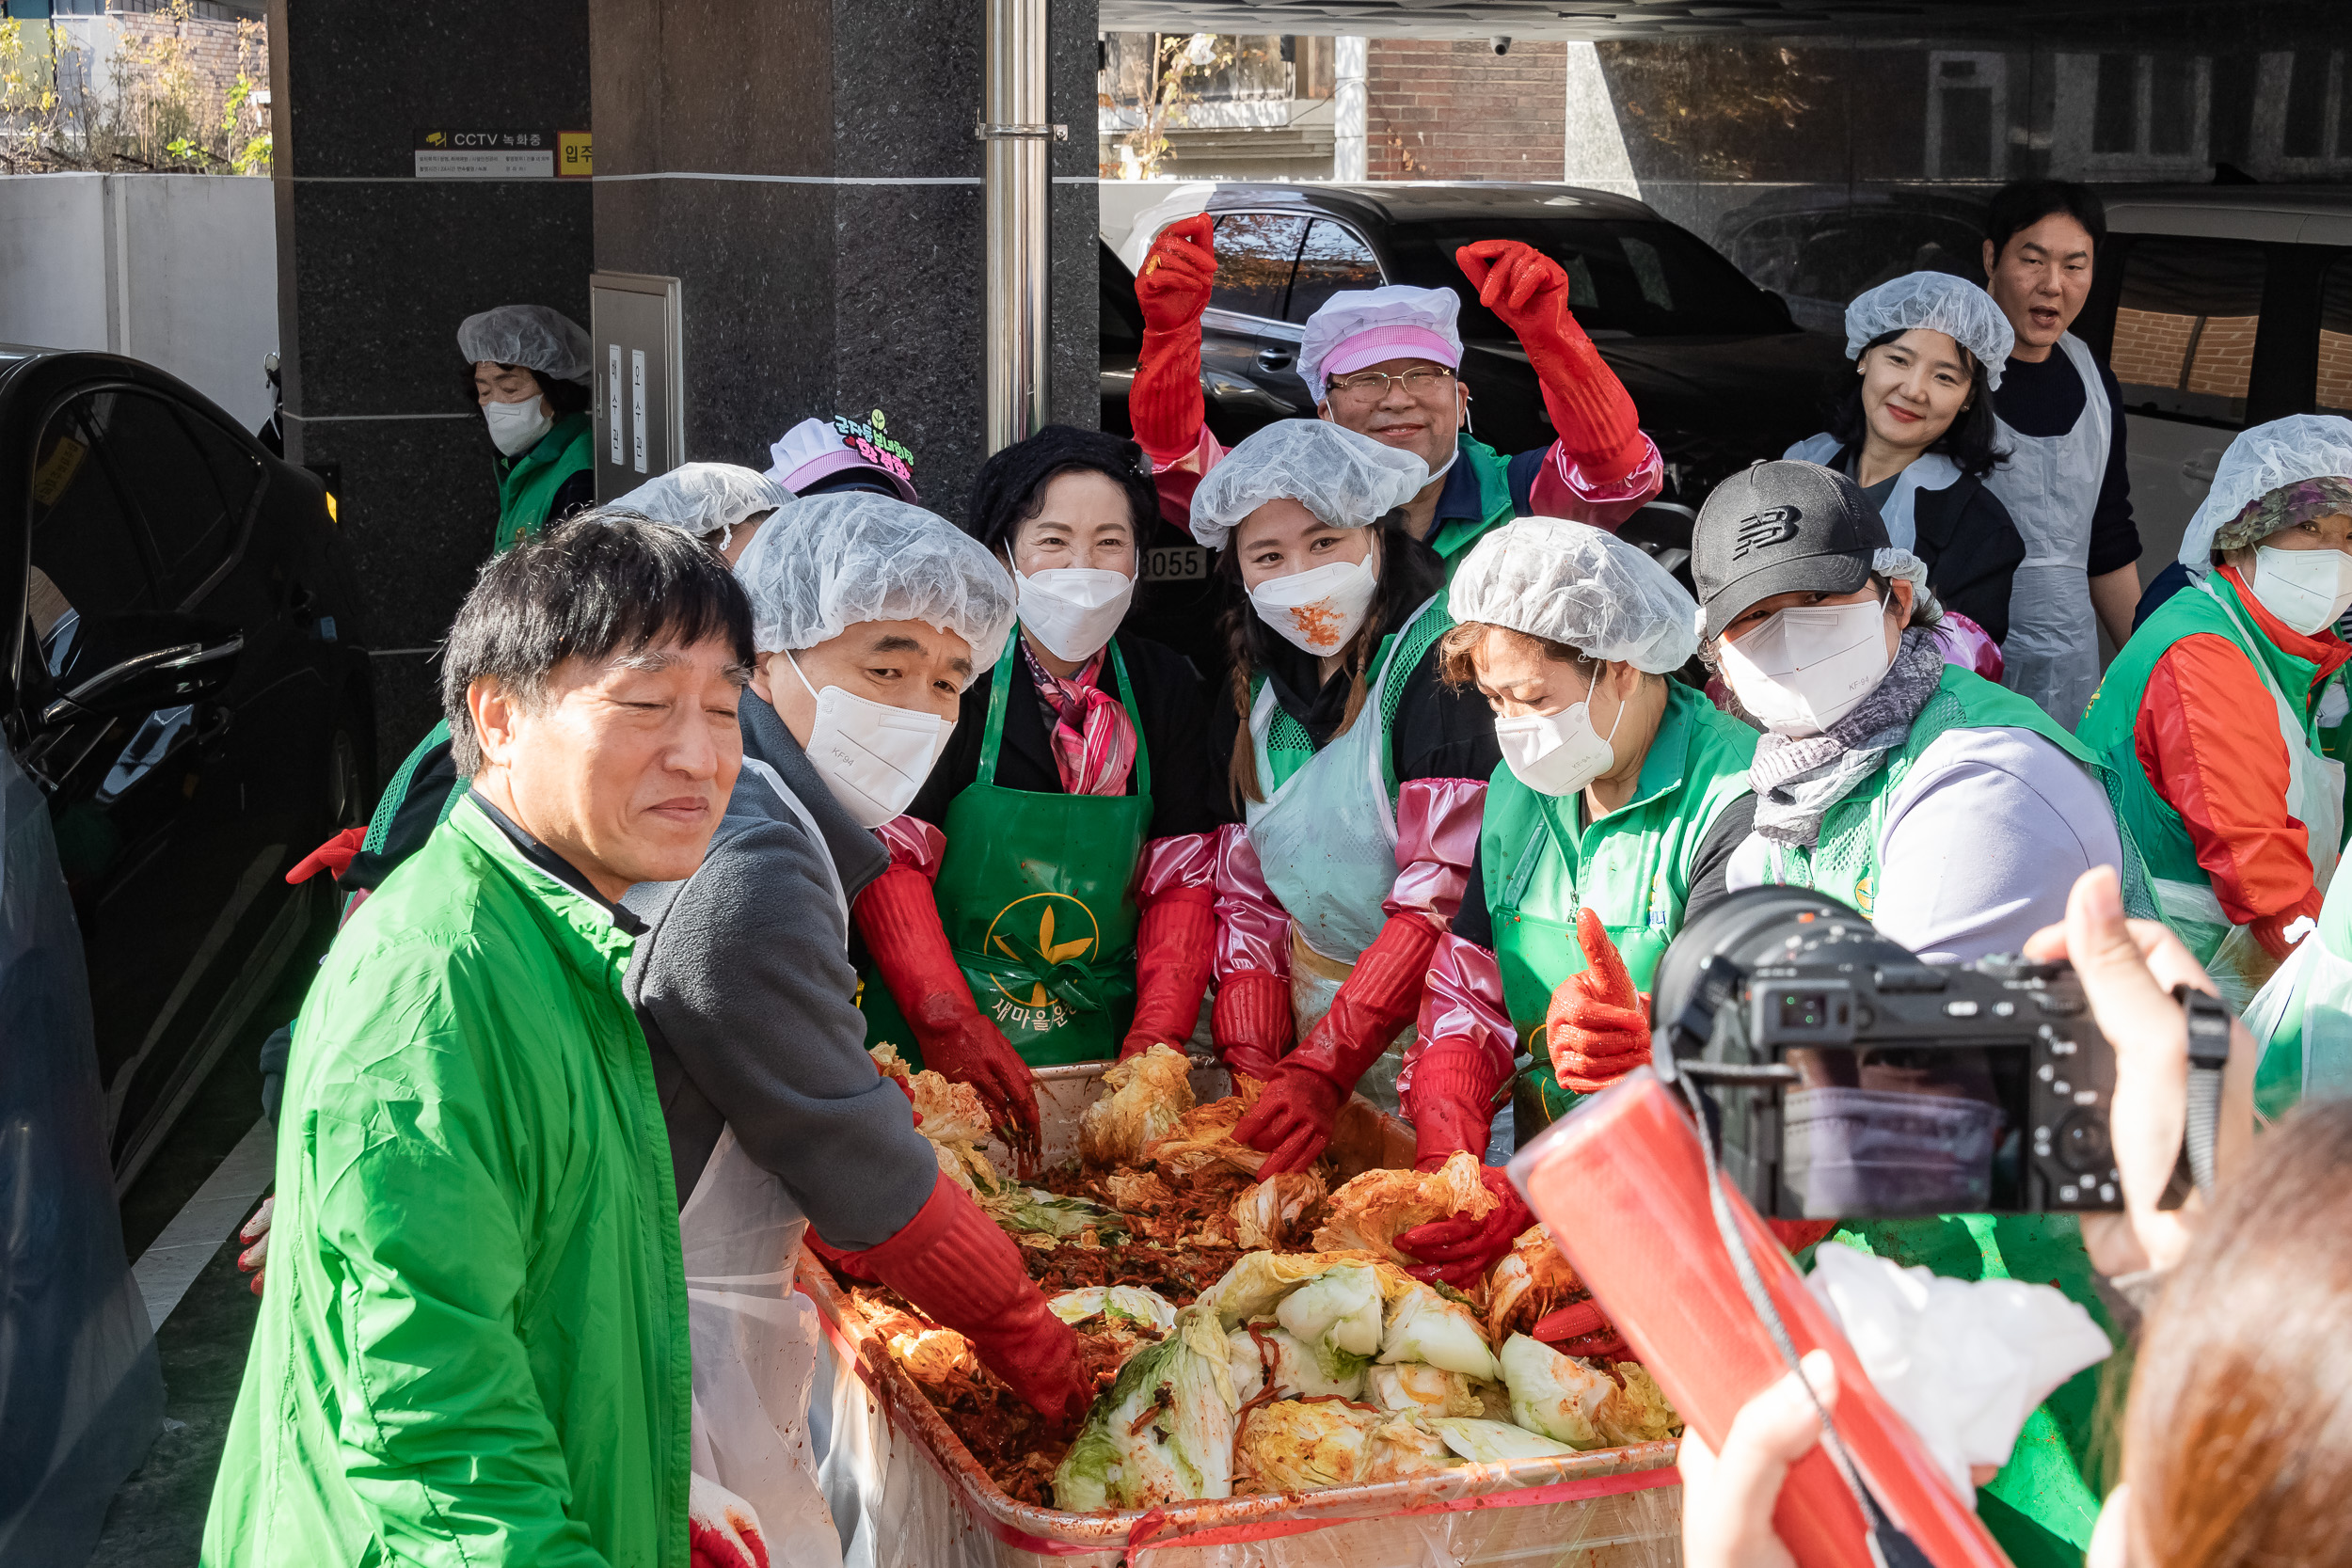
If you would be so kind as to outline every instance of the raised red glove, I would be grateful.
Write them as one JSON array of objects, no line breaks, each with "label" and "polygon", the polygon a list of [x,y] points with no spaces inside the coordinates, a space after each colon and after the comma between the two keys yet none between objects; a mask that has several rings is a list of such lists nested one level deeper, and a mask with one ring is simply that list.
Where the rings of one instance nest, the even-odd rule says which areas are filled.
[{"label": "raised red glove", "polygon": [[1040,1119],[1030,1069],[993,1023],[981,1015],[949,947],[928,879],[911,865],[892,865],[858,896],[853,912],[875,963],[915,1036],[925,1067],[973,1086],[1016,1151],[1036,1148],[1040,1136]]},{"label": "raised red glove", "polygon": [[1200,1003],[1210,977],[1216,926],[1212,889],[1200,887],[1170,889],[1141,912],[1136,940],[1136,998],[1135,1015],[1120,1049],[1121,1060],[1147,1051],[1156,1042],[1183,1051],[1198,1026]]},{"label": "raised red glove", "polygon": [[1202,393],[1200,319],[1208,303],[1216,264],[1213,243],[1214,220],[1204,213],[1171,225],[1156,238],[1136,276],[1136,289],[1146,325],[1129,400],[1130,419],[1136,441],[1152,455],[1163,461],[1180,458],[1196,449],[1205,414]]},{"label": "raised red glove", "polygon": [[1436,1169],[1456,1151],[1465,1150],[1483,1160],[1491,1133],[1495,1091],[1493,1065],[1485,1050],[1466,1040],[1439,1040],[1425,1046],[1413,1065],[1410,1089],[1405,1094],[1403,1109],[1416,1134],[1416,1169],[1425,1172]]},{"label": "raised red glove", "polygon": [[1584,1094],[1602,1088],[1650,1059],[1651,1037],[1648,995],[1638,992],[1598,914],[1587,905],[1578,911],[1578,940],[1586,960],[1587,969],[1564,980],[1553,993],[1547,1017],[1546,1040],[1556,1075],[1564,1086]]},{"label": "raised red glove", "polygon": [[926,1203],[898,1233],[874,1248],[834,1256],[845,1259],[850,1272],[889,1285],[931,1321],[962,1334],[984,1364],[1056,1428],[1072,1428],[1083,1419],[1092,1397],[1092,1379],[1081,1363],[1076,1333],[1049,1310],[1043,1294],[1025,1274],[1019,1248],[962,1189],[942,1176]]},{"label": "raised red glove", "polygon": [[1483,240],[1456,251],[1457,264],[1479,292],[1480,301],[1511,327],[1527,352],[1561,443],[1585,480],[1600,486],[1621,480],[1642,463],[1648,450],[1631,399],[1569,310],[1570,279],[1558,263],[1519,240]]},{"label": "raised red glove", "polygon": [[324,868],[339,880],[345,873],[351,862],[362,851],[369,830],[365,825],[343,830],[306,856],[286,873],[285,879],[290,884],[303,884]]},{"label": "raised red glove", "polygon": [[1235,972],[1220,983],[1212,1011],[1212,1034],[1218,1054],[1230,1071],[1265,1082],[1273,1078],[1279,1061],[1295,1042],[1295,1022],[1288,980],[1263,971],[1249,970]]},{"label": "raised red glove", "polygon": [[1482,1166],[1481,1182],[1502,1201],[1483,1219],[1473,1219],[1461,1212],[1449,1219],[1430,1222],[1399,1233],[1393,1242],[1397,1249],[1421,1261],[1406,1271],[1421,1279],[1466,1289],[1478,1281],[1535,1221],[1501,1167]]},{"label": "raised red glove", "polygon": [[1415,914],[1391,915],[1339,990],[1330,1007],[1295,1051],[1281,1060],[1263,1095],[1234,1128],[1234,1138],[1270,1156],[1258,1172],[1260,1179],[1311,1166],[1327,1143],[1337,1112],[1366,1069],[1387,1051],[1400,1030],[1417,1013],[1439,930]]},{"label": "raised red glove", "polygon": [[1588,1298],[1548,1314],[1533,1324],[1530,1336],[1564,1354],[1589,1358],[1613,1360],[1629,1358],[1629,1349],[1597,1304]]},{"label": "raised red glove", "polygon": [[745,1500],[698,1472],[691,1475],[689,1518],[690,1568],[771,1568],[771,1558],[756,1513]]}]

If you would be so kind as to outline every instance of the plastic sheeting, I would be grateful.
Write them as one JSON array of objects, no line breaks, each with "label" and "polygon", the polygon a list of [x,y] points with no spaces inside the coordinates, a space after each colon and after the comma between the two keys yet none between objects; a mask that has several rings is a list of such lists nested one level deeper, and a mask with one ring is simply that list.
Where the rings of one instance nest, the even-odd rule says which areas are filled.
[{"label": "plastic sheeting", "polygon": [[45,800],[0,746],[0,1042],[8,1060],[0,1075],[0,1565],[79,1563],[88,1558],[116,1487],[142,1461],[162,1419],[163,1389],[151,1326],[126,1261],[105,1137],[87,984],[81,941],[58,862]]}]

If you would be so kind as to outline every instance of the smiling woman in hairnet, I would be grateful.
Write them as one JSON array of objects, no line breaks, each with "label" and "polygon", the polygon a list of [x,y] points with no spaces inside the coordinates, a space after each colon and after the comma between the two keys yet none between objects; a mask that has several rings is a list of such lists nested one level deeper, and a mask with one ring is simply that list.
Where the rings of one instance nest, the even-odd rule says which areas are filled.
[{"label": "smiling woman in hairnet", "polygon": [[2345,687],[2337,677],[2352,655],[2334,625],[2352,603],[2352,420],[2304,414],[2256,426],[2237,436],[2221,459],[2210,492],[2185,536],[2179,559],[2194,580],[2148,617],[2109,668],[2078,732],[2125,779],[2122,812],[2149,863],[2163,918],[2241,1008],[2317,919],[2343,842],[2344,768],[2326,735],[2346,721]]},{"label": "smiling woman in hairnet", "polygon": [[1217,860],[1215,1042],[1229,1067],[1267,1085],[1235,1135],[1270,1155],[1262,1174],[1307,1167],[1323,1149],[1339,1108],[1359,1083],[1374,1101],[1394,1108],[1397,1058],[1391,1048],[1414,1021],[1431,952],[1458,908],[1487,776],[1499,759],[1486,705],[1445,686],[1437,673],[1436,643],[1447,627],[1439,557],[1402,527],[1404,504],[1427,483],[1422,459],[1326,421],[1287,420],[1250,436],[1211,470],[1192,498],[1192,531],[1200,545],[1221,552],[1216,570],[1228,588],[1229,700],[1216,704],[1209,737],[1247,826],[1223,831]]},{"label": "smiling woman in hairnet", "polygon": [[483,411],[490,437],[500,452],[500,513],[493,550],[500,552],[555,519],[594,503],[589,338],[580,326],[556,310],[538,305],[506,305],[469,316],[458,325],[457,343],[468,363],[467,383]]}]

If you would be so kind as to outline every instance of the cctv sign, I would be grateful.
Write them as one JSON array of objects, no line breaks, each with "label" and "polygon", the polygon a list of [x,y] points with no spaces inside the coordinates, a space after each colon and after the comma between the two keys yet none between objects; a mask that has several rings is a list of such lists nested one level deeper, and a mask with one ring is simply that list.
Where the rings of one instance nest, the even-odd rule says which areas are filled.
[{"label": "cctv sign", "polygon": [[431,128],[415,133],[415,177],[421,179],[550,179],[556,177],[557,132],[543,130],[498,130]]}]

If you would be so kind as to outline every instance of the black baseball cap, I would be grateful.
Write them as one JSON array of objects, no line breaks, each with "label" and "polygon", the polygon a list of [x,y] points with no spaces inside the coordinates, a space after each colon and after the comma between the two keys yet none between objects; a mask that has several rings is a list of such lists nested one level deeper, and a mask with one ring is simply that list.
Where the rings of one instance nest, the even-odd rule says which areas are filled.
[{"label": "black baseball cap", "polygon": [[1725,479],[1707,497],[1694,525],[1692,568],[1704,615],[1704,635],[1712,638],[1758,601],[1787,592],[1850,594],[1867,585],[1875,552],[1891,545],[1882,519],[1851,478],[1808,461],[1760,461]]}]

